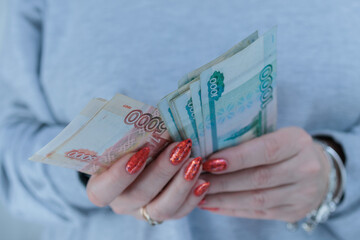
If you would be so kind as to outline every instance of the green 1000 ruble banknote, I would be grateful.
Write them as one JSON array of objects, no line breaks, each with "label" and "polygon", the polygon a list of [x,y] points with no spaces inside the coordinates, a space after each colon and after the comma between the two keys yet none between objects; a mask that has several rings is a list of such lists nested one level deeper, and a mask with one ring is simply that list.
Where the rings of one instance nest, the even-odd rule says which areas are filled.
[{"label": "green 1000 ruble banknote", "polygon": [[215,65],[201,73],[200,77],[201,87],[202,111],[205,137],[206,155],[216,151],[262,135],[275,129],[277,112],[276,103],[276,29],[274,28],[241,52]]}]

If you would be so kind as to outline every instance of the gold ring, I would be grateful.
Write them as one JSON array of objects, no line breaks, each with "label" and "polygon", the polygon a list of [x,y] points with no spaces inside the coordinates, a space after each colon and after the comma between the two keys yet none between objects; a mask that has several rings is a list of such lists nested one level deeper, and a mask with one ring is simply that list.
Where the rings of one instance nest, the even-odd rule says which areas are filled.
[{"label": "gold ring", "polygon": [[141,208],[140,211],[141,214],[146,221],[152,226],[158,225],[164,222],[162,221],[157,221],[151,218],[148,213],[146,209],[146,206],[145,206]]}]

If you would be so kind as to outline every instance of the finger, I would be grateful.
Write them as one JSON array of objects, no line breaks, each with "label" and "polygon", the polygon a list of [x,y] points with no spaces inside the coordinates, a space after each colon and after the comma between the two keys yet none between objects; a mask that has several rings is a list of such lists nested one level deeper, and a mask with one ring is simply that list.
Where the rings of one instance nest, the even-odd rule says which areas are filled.
[{"label": "finger", "polygon": [[210,211],[217,214],[222,215],[236,217],[253,219],[274,220],[278,220],[288,222],[295,222],[301,219],[306,216],[306,213],[302,212],[292,205],[283,205],[272,208],[264,210],[259,210],[237,209],[214,208],[201,208],[204,210]]},{"label": "finger", "polygon": [[202,202],[205,195],[210,185],[210,183],[205,181],[206,180],[199,179],[196,183],[193,188],[188,195],[186,199],[182,205],[177,211],[173,217],[174,219],[178,219],[186,216]]},{"label": "finger", "polygon": [[135,154],[129,154],[121,158],[116,162],[107,170],[99,175],[93,175],[90,179],[87,185],[87,193],[90,201],[96,205],[101,207],[106,206],[116,198],[129,185],[133,182],[143,169],[147,159],[149,155],[150,150],[148,147],[144,147]]},{"label": "finger", "polygon": [[167,186],[164,190],[157,198],[147,205],[147,211],[152,218],[158,221],[161,221],[173,218],[175,214],[182,205],[192,189],[198,178],[202,169],[201,164],[202,159],[200,158],[191,159],[189,163],[183,167],[171,182]]},{"label": "finger", "polygon": [[208,174],[203,174],[202,178],[212,183],[208,193],[212,194],[216,193],[225,192],[234,192],[252,190],[270,188],[279,186],[287,184],[291,184],[297,182],[301,177],[297,171],[299,161],[293,160],[289,161],[284,161],[276,164],[260,166],[220,175]]},{"label": "finger", "polygon": [[214,173],[219,172],[223,173],[236,171],[257,166],[273,164],[295,156],[305,147],[312,145],[312,138],[302,129],[294,127],[286,128],[277,131],[249,141],[234,147],[220,151],[210,156],[203,166],[204,170]]},{"label": "finger", "polygon": [[284,205],[291,204],[295,202],[293,198],[297,196],[293,194],[296,189],[296,185],[286,185],[280,187],[265,189],[231,193],[209,194],[204,198],[205,202],[201,207],[208,207],[212,208],[217,207],[231,209],[241,209],[262,210],[272,208],[280,205]]},{"label": "finger", "polygon": [[168,182],[172,179],[187,160],[190,154],[192,141],[190,140],[186,140],[179,143],[173,143],[169,146],[154,160],[146,167],[142,173],[116,200],[116,205],[131,206],[134,210],[145,205],[155,198]]}]

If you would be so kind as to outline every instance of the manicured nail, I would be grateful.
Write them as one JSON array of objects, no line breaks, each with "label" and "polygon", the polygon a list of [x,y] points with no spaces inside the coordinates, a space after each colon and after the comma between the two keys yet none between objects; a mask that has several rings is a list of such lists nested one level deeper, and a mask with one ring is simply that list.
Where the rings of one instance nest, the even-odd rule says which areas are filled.
[{"label": "manicured nail", "polygon": [[190,139],[186,139],[178,144],[173,150],[170,156],[170,161],[173,165],[177,165],[179,164],[187,157],[191,150],[192,146],[192,140]]},{"label": "manicured nail", "polygon": [[198,206],[200,206],[206,203],[206,201],[207,200],[203,199],[198,203]]},{"label": "manicured nail", "polygon": [[200,196],[205,193],[208,189],[210,185],[210,182],[206,182],[198,186],[194,189],[194,193],[196,196]]},{"label": "manicured nail", "polygon": [[204,207],[200,207],[200,209],[211,211],[217,211],[220,209],[218,208],[210,208]]},{"label": "manicured nail", "polygon": [[210,172],[220,172],[226,169],[227,167],[227,161],[223,159],[213,159],[206,161],[203,165],[203,170]]},{"label": "manicured nail", "polygon": [[199,171],[201,165],[202,159],[201,157],[196,157],[198,158],[193,159],[188,165],[185,170],[184,175],[185,180],[189,181],[193,180]]},{"label": "manicured nail", "polygon": [[132,156],[129,160],[126,165],[126,171],[130,174],[134,174],[138,172],[143,166],[145,164],[150,152],[150,148],[148,147],[144,147]]}]

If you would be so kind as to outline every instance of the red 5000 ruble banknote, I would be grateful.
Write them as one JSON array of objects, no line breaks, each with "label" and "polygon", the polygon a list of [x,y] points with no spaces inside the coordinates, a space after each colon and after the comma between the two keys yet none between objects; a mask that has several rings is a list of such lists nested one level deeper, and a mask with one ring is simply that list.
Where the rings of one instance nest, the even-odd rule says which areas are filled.
[{"label": "red 5000 ruble banknote", "polygon": [[70,168],[89,174],[99,173],[107,168],[124,155],[130,152],[134,152],[145,146],[150,148],[149,160],[165,147],[171,140],[164,123],[161,118],[159,111],[155,108],[151,106],[132,99],[121,94],[117,94],[108,102],[102,99],[93,99],[72,122],[56,137],[49,143],[29,159],[35,161]]}]

